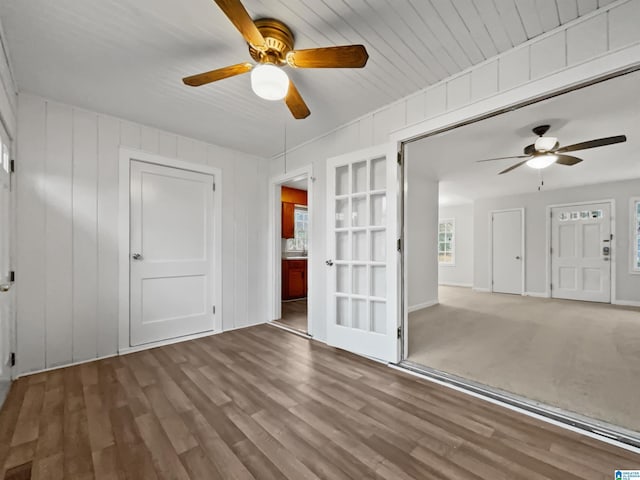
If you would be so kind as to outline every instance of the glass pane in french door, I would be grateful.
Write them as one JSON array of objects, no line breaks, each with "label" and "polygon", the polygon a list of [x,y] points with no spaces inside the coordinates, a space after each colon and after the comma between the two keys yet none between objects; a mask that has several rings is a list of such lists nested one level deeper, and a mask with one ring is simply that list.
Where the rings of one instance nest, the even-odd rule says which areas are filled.
[{"label": "glass pane in french door", "polygon": [[335,169],[334,234],[336,258],[334,271],[336,288],[335,292],[336,324],[340,326],[375,333],[386,334],[386,306],[387,298],[386,281],[387,275],[386,268],[386,157],[381,157],[339,166]]}]

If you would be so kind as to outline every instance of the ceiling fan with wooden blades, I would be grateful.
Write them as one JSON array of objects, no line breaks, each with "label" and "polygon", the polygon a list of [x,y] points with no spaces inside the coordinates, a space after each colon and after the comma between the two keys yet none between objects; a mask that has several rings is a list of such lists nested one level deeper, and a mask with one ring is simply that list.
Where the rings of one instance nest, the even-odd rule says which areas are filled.
[{"label": "ceiling fan with wooden blades", "polygon": [[541,125],[532,129],[533,133],[539,136],[537,140],[532,144],[526,146],[523,151],[524,155],[501,157],[482,160],[476,162],[484,162],[511,159],[525,159],[499,172],[500,175],[507,173],[525,164],[536,169],[543,169],[555,163],[560,165],[571,166],[576,165],[584,160],[565,153],[599,147],[625,142],[627,139],[625,135],[621,135],[591,140],[561,147],[556,137],[545,136],[551,125]]},{"label": "ceiling fan with wooden blades", "polygon": [[257,95],[268,100],[279,100],[284,98],[286,105],[297,120],[309,117],[310,111],[296,87],[288,77],[283,67],[304,68],[362,68],[367,64],[368,54],[364,45],[349,45],[299,50],[294,50],[294,37],[290,29],[281,21],[268,18],[253,21],[240,0],[214,0],[218,6],[234,25],[248,44],[251,57],[257,62],[256,66],[246,62],[183,78],[183,82],[187,85],[195,87],[250,72],[252,88]]}]

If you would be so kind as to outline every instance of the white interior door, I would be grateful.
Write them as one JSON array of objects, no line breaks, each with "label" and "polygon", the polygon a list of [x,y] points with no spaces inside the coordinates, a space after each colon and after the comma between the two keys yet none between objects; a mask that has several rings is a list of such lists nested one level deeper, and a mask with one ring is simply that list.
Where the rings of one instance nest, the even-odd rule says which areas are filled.
[{"label": "white interior door", "polygon": [[591,204],[557,207],[552,208],[551,215],[551,292],[553,298],[559,298],[607,303],[611,301],[611,259],[613,244],[611,237],[611,206],[608,202]]},{"label": "white interior door", "polygon": [[332,159],[328,162],[327,209],[328,213],[327,238],[328,311],[327,340],[330,345],[372,357],[394,362],[398,360],[397,316],[397,278],[396,223],[395,180],[397,176],[397,163],[388,158],[384,150],[377,148]]},{"label": "white interior door", "polygon": [[9,357],[11,350],[11,334],[12,330],[14,297],[10,275],[10,249],[12,221],[10,179],[9,140],[1,126],[0,129],[0,380],[7,380],[11,377]]},{"label": "white interior door", "polygon": [[492,291],[498,293],[523,294],[523,270],[524,266],[523,237],[523,227],[524,217],[522,209],[494,212],[491,217],[492,239]]},{"label": "white interior door", "polygon": [[213,330],[214,324],[213,301],[213,223],[214,179],[212,175],[136,161],[132,161],[130,172],[130,344],[133,346]]}]

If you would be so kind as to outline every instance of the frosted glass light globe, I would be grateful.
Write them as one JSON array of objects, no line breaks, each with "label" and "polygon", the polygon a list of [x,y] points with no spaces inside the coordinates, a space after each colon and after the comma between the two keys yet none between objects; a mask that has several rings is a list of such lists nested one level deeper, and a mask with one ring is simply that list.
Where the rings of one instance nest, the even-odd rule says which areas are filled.
[{"label": "frosted glass light globe", "polygon": [[545,136],[537,138],[534,145],[537,151],[549,151],[553,149],[557,142],[557,138],[553,137],[543,137]]},{"label": "frosted glass light globe", "polygon": [[289,86],[289,78],[284,70],[272,64],[260,64],[253,69],[251,73],[251,85],[255,94],[264,99],[274,101],[283,99],[287,94]]},{"label": "frosted glass light globe", "polygon": [[540,156],[535,156],[531,159],[526,162],[527,166],[536,169],[542,169],[548,167],[556,161],[558,157],[555,155],[538,155]]}]

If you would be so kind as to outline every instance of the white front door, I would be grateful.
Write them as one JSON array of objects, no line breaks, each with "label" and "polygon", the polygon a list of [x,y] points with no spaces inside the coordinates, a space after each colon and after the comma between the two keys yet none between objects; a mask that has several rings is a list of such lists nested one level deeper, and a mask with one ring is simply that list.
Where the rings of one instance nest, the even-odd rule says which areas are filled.
[{"label": "white front door", "polygon": [[387,156],[384,149],[376,148],[330,159],[328,163],[327,180],[327,264],[328,286],[327,341],[331,345],[371,357],[394,362],[398,360],[398,341],[397,337],[398,317],[396,309],[397,288],[396,213],[396,190],[397,164]]},{"label": "white front door", "polygon": [[9,139],[0,125],[0,380],[8,380],[11,376],[9,357],[11,350],[11,337],[13,317],[13,290],[10,275],[10,250],[12,219],[11,210]]},{"label": "white front door", "polygon": [[555,207],[551,211],[551,292],[553,298],[558,298],[609,303],[611,299],[611,263],[613,243],[611,236],[611,203],[595,203],[589,204]]},{"label": "white front door", "polygon": [[130,179],[130,344],[133,346],[213,330],[214,324],[213,297],[213,223],[214,179],[212,175],[131,160]]},{"label": "white front door", "polygon": [[491,222],[492,226],[492,291],[497,293],[522,294],[523,290],[522,280],[524,264],[523,239],[523,229],[524,215],[521,209],[492,212]]}]

